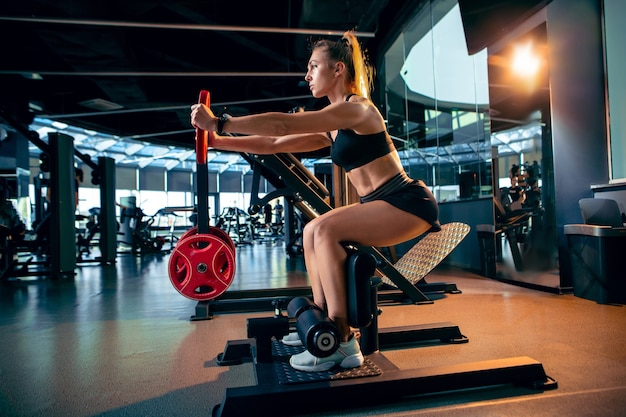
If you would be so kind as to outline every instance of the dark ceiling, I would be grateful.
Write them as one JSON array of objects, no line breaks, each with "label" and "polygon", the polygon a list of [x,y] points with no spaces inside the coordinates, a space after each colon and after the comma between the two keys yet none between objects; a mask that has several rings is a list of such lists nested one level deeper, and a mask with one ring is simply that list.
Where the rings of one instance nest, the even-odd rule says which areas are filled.
[{"label": "dark ceiling", "polygon": [[200,89],[210,90],[214,111],[220,112],[226,107],[231,115],[262,111],[288,111],[297,106],[314,107],[322,104],[313,102],[303,80],[311,42],[330,30],[337,40],[343,31],[356,28],[366,46],[376,40],[380,16],[393,11],[401,1],[337,0],[274,0],[270,1],[160,0],[23,0],[1,3],[0,8],[1,67],[0,72],[0,105],[6,115],[26,124],[36,115],[100,132],[162,144],[194,145],[189,122],[189,106],[197,100]]},{"label": "dark ceiling", "polygon": [[[28,127],[35,115],[98,132],[160,145],[174,145],[193,148],[194,136],[189,121],[189,106],[197,100],[199,91],[205,89],[211,92],[212,106],[216,114],[226,110],[233,115],[269,111],[288,111],[296,107],[316,108],[324,104],[313,99],[303,79],[311,41],[328,36],[337,39],[346,30],[355,28],[374,63],[377,50],[382,50],[392,35],[424,0],[274,0],[270,1],[160,0],[20,0],[0,3],[0,113]],[[509,80],[502,79],[504,72],[490,61],[492,132],[511,127],[526,119],[544,100],[515,92]],[[474,12],[483,13],[483,7]]]}]

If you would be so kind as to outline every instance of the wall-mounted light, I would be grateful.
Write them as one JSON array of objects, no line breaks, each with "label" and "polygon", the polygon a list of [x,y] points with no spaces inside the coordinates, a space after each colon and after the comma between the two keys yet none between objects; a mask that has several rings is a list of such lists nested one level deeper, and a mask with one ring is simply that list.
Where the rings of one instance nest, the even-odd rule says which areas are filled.
[{"label": "wall-mounted light", "polygon": [[512,71],[518,76],[526,78],[532,78],[536,76],[540,68],[541,64],[540,59],[533,49],[533,45],[530,41],[525,44],[515,46],[511,65]]}]

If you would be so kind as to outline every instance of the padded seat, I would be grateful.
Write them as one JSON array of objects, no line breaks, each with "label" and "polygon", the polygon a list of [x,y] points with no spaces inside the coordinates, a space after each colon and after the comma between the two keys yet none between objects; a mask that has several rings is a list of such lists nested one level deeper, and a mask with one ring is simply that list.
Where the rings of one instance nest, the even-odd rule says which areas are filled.
[{"label": "padded seat", "polygon": [[[470,231],[470,226],[460,222],[452,222],[442,225],[441,231],[437,232],[429,233],[420,240],[393,265],[407,280],[414,284],[420,281],[446,257]],[[384,275],[382,279],[384,283],[395,286],[391,280]]]}]

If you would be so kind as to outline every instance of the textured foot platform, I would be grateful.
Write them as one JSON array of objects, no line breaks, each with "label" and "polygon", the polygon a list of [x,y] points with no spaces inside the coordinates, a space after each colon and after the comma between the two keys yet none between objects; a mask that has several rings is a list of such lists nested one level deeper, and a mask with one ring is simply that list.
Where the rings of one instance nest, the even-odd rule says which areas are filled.
[{"label": "textured foot platform", "polygon": [[293,384],[320,381],[335,380],[376,376],[382,374],[382,370],[375,364],[371,360],[366,357],[363,364],[359,367],[350,369],[344,369],[337,366],[328,371],[318,372],[306,372],[297,370],[291,367],[289,363],[289,358],[293,355],[303,352],[305,347],[299,346],[288,346],[276,340],[272,340],[272,345],[273,362],[275,369],[277,378],[280,384]]}]

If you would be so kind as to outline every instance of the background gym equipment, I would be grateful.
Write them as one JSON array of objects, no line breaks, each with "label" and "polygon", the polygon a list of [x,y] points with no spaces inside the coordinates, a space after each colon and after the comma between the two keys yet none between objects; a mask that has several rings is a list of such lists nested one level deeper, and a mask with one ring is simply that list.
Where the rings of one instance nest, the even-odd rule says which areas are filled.
[{"label": "background gym equipment", "polygon": [[225,231],[227,236],[237,245],[248,244],[253,244],[254,238],[254,229],[250,215],[237,207],[225,207],[220,215],[218,220],[219,228]]},{"label": "background gym equipment", "polygon": [[[207,152],[210,145],[209,140],[213,134],[196,128],[196,133],[197,191],[197,227],[186,232],[179,240],[171,253],[168,265],[169,277],[174,287],[185,297],[198,301],[215,299],[225,292],[231,284],[235,274],[235,245],[227,234],[220,230],[209,225]],[[199,103],[210,106],[210,95],[208,91],[202,90],[199,97]]]},{"label": "background gym equipment", "polygon": [[85,226],[77,227],[77,262],[84,262],[87,258],[83,256],[89,256],[91,253],[91,247],[98,243],[93,241],[97,233],[99,233],[100,227],[99,221],[100,209],[99,207],[93,207],[88,210],[89,214],[88,216],[77,216],[77,220],[80,225],[83,221]]},{"label": "background gym equipment", "polygon": [[[92,169],[92,183],[99,186],[102,213],[100,217],[99,242],[100,255],[96,260],[102,264],[115,264],[117,223],[113,214],[115,207],[115,160],[108,157],[99,157],[97,163],[88,155],[82,153],[75,149],[73,138],[67,135],[54,132],[48,133],[48,142],[42,140],[37,132],[31,130],[9,115],[1,111],[4,120],[14,129],[40,150],[40,173],[34,177],[35,205],[33,226],[34,236],[29,235],[15,245],[9,245],[0,250],[4,268],[0,274],[0,279],[16,279],[27,277],[58,279],[73,277],[77,261],[77,243],[75,239],[67,240],[68,231],[75,231],[75,193],[74,163],[76,157]],[[42,191],[43,186],[51,188],[50,199],[46,213]],[[44,178],[44,172],[49,172],[49,178]],[[4,248],[8,251],[5,257]]]},{"label": "background gym equipment", "polygon": [[[377,290],[381,280],[372,276],[376,267],[375,256],[357,250],[349,256],[346,264],[349,288],[348,292],[349,316],[350,323],[360,323],[361,349],[365,357],[364,364],[358,368],[343,370],[335,368],[324,372],[302,372],[291,368],[288,361],[290,356],[301,352],[305,348],[287,346],[278,341],[289,332],[289,318],[276,311],[275,317],[247,319],[248,340],[228,341],[223,353],[218,355],[217,363],[221,365],[234,365],[243,362],[243,358],[250,358],[255,370],[256,385],[232,388],[227,388],[222,402],[213,409],[213,416],[218,417],[253,415],[259,410],[272,410],[275,415],[296,415],[303,411],[308,413],[346,407],[346,400],[357,399],[360,407],[397,400],[413,395],[509,384],[522,385],[539,390],[557,389],[558,385],[555,380],[546,375],[541,363],[528,357],[520,357],[408,370],[399,369],[379,351],[389,347],[378,341],[378,323]],[[318,311],[307,300],[293,299],[288,308],[289,315]],[[297,324],[298,332],[302,340],[308,340],[301,327]],[[312,319],[306,327],[316,327]],[[372,315],[363,312],[364,306]],[[322,322],[326,317],[316,316]],[[404,327],[396,331],[402,333]]]},{"label": "background gym equipment", "polygon": [[140,207],[127,207],[120,205],[122,208],[120,218],[121,223],[128,223],[128,228],[130,236],[130,242],[124,242],[131,245],[131,253],[136,255],[140,254],[161,252],[166,242],[166,238],[162,236],[152,236],[152,229],[155,219],[159,214],[158,212],[152,215],[146,215]]}]

